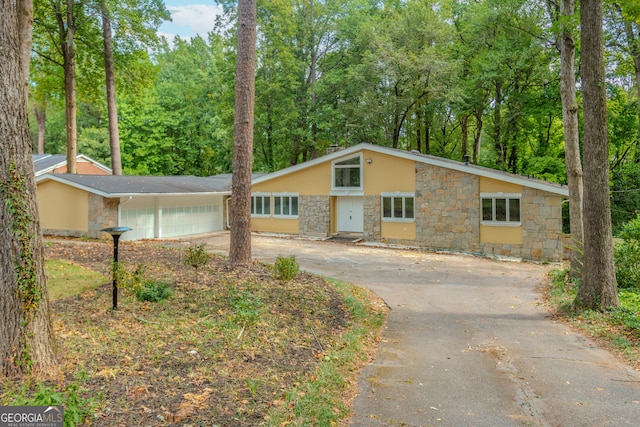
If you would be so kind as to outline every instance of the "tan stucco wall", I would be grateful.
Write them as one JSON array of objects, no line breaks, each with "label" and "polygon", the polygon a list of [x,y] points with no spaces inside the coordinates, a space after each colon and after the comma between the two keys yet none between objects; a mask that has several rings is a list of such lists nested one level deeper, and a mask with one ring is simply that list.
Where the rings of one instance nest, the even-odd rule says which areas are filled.
[{"label": "tan stucco wall", "polygon": [[48,181],[38,184],[37,189],[37,197],[41,226],[43,230],[68,230],[78,232],[88,232],[88,192],[52,181]]},{"label": "tan stucco wall", "polygon": [[480,193],[497,193],[501,192],[506,193],[522,193],[522,186],[520,185],[510,183],[496,180],[489,178],[484,177],[480,177]]},{"label": "tan stucco wall", "polygon": [[387,238],[394,239],[407,239],[412,240],[416,238],[416,227],[415,222],[389,222],[381,221],[381,234],[383,239]]},{"label": "tan stucco wall", "polygon": [[480,243],[487,243],[510,244],[523,244],[523,231],[522,226],[515,227],[505,226],[486,226],[480,225]]},{"label": "tan stucco wall", "polygon": [[[390,156],[365,150],[363,153],[363,161],[365,190],[365,194],[372,195],[378,195],[383,192],[415,192],[415,184],[416,169],[414,161]],[[371,163],[367,163],[367,159],[371,159]]]},{"label": "tan stucco wall", "polygon": [[299,234],[299,223],[298,219],[267,218],[259,218],[251,217],[251,229],[254,231],[259,231],[290,234]]},{"label": "tan stucco wall", "polygon": [[252,192],[280,192],[284,191],[298,193],[301,195],[310,195],[329,194],[331,187],[331,174],[330,164],[323,163],[302,170],[269,180],[265,182],[252,185]]}]

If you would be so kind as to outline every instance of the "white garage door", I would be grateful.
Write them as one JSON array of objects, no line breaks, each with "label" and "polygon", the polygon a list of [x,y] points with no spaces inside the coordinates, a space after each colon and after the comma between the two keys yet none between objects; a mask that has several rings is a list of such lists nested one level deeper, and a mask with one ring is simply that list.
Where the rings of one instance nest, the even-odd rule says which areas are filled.
[{"label": "white garage door", "polygon": [[147,238],[153,238],[176,237],[218,231],[223,229],[222,196],[208,196],[204,197],[192,196],[182,197],[150,197],[133,199],[123,204],[120,211],[120,225],[133,229],[123,235],[122,240],[137,240]]}]

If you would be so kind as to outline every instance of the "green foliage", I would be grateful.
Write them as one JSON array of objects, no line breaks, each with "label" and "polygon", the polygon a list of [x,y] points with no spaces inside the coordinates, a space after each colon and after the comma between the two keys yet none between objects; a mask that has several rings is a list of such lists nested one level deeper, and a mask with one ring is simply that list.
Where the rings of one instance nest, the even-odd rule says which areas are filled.
[{"label": "green foliage", "polygon": [[6,388],[6,394],[0,397],[0,403],[9,405],[20,406],[64,406],[64,427],[74,427],[78,425],[82,425],[95,412],[101,397],[98,395],[86,396],[86,389],[81,385],[86,379],[86,375],[82,372],[71,382],[61,389],[42,383],[38,383],[35,387],[33,392],[29,392],[27,385],[23,383],[19,388],[13,390],[10,386]]},{"label": "green foliage", "polygon": [[147,277],[147,268],[145,264],[139,263],[134,270],[128,270],[123,262],[112,263],[113,271],[118,281],[118,288],[134,296],[140,301],[158,302],[168,298],[172,295],[170,284],[152,279]]},{"label": "green foliage", "polygon": [[638,215],[640,211],[640,164],[634,161],[625,163],[612,171],[611,206],[611,213],[614,235],[618,235],[628,222]]},{"label": "green foliage", "polygon": [[36,221],[33,217],[28,207],[28,195],[27,186],[24,175],[18,170],[16,163],[13,161],[9,164],[8,181],[0,183],[0,188],[9,218],[9,228],[14,240],[13,244],[15,276],[21,300],[26,324],[30,322],[40,302],[40,285],[38,281],[36,259],[32,247],[35,236],[32,230]]},{"label": "green foliage", "polygon": [[229,291],[228,300],[229,308],[233,310],[233,314],[230,316],[230,320],[243,326],[254,325],[257,323],[264,309],[264,306],[260,298],[256,296],[248,289],[240,290],[234,284]]},{"label": "green foliage", "polygon": [[172,291],[170,285],[164,282],[156,281],[146,279],[148,280],[143,281],[142,285],[136,289],[136,298],[140,301],[154,302],[158,302],[168,298],[172,295]]},{"label": "green foliage", "polygon": [[614,322],[632,330],[640,331],[640,290],[636,289],[634,290],[621,290],[619,293],[619,300],[620,306],[611,312],[611,317]]},{"label": "green foliage", "polygon": [[616,244],[614,248],[614,253],[617,283],[619,288],[640,288],[640,214],[637,217],[626,224],[623,228],[619,235],[623,241]]},{"label": "green foliage", "polygon": [[279,255],[276,258],[274,265],[274,271],[277,279],[287,282],[295,278],[299,273],[299,266],[294,255],[286,256]]},{"label": "green foliage", "polygon": [[201,244],[197,245],[193,245],[187,248],[186,253],[187,251],[184,261],[185,265],[193,267],[195,270],[195,279],[197,282],[197,277],[198,269],[206,265],[210,262],[211,258],[211,254],[207,252],[205,248],[206,244]]}]

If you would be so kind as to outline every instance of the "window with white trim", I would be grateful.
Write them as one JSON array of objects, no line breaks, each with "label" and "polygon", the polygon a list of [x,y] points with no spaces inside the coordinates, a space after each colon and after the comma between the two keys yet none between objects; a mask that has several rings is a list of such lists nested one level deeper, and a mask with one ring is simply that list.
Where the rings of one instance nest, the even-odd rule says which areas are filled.
[{"label": "window with white trim", "polygon": [[340,160],[333,162],[332,175],[332,189],[362,189],[362,158],[361,154],[356,155],[356,156]]},{"label": "window with white trim", "polygon": [[251,215],[255,217],[266,217],[270,216],[271,210],[271,197],[270,193],[253,193],[251,197]]},{"label": "window with white trim", "polygon": [[492,225],[521,225],[521,193],[482,193],[481,196],[482,223]]},{"label": "window with white trim", "polygon": [[382,193],[381,197],[382,203],[382,219],[385,221],[414,221],[414,193]]},{"label": "window with white trim", "polygon": [[273,197],[274,199],[274,217],[294,218],[298,216],[298,205],[299,199],[298,194],[282,194],[274,193]]}]

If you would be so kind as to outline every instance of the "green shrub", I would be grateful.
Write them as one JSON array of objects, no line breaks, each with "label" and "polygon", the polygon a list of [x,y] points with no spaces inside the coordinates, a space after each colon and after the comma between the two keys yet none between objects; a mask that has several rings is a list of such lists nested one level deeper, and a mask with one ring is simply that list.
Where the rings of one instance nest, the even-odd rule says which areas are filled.
[{"label": "green shrub", "polygon": [[299,266],[294,255],[289,256],[285,257],[286,256],[278,255],[275,261],[274,268],[275,274],[277,279],[284,281],[289,281],[293,279],[298,275],[299,271]]},{"label": "green shrub", "polygon": [[64,427],[72,427],[79,425],[88,420],[98,407],[98,400],[103,398],[101,395],[94,395],[90,397],[86,398],[87,390],[81,385],[87,378],[84,372],[76,376],[76,378],[62,389],[41,383],[36,384],[35,390],[30,391],[24,383],[18,390],[12,390],[8,387],[0,402],[12,405],[21,406],[64,406]]},{"label": "green shrub", "polygon": [[205,249],[205,244],[200,244],[198,245],[193,245],[187,248],[187,253],[184,260],[185,264],[194,268],[195,270],[195,281],[197,281],[197,277],[198,269],[206,265],[210,262],[211,256]]},{"label": "green shrub", "polygon": [[158,302],[168,298],[172,295],[171,287],[167,283],[150,280],[145,280],[140,287],[136,289],[136,297],[139,301]]},{"label": "green shrub", "polygon": [[264,307],[260,298],[256,296],[249,290],[240,290],[234,285],[230,290],[228,300],[229,306],[233,311],[233,315],[231,315],[229,319],[244,326],[255,324],[257,323],[263,311]]},{"label": "green shrub", "polygon": [[640,215],[624,226],[619,236],[623,241],[615,245],[614,252],[617,284],[621,288],[640,288]]}]

